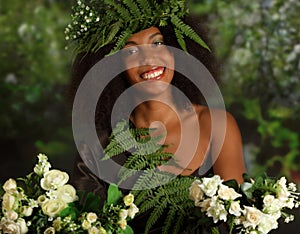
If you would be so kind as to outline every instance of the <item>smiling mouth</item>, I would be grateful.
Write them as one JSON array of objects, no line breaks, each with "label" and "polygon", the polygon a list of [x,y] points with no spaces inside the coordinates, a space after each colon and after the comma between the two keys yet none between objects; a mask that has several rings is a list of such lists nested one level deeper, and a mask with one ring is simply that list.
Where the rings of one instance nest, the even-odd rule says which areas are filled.
[{"label": "smiling mouth", "polygon": [[149,80],[158,80],[160,79],[162,74],[164,73],[165,69],[165,67],[157,67],[153,68],[149,71],[147,71],[143,73],[140,75],[142,79]]}]

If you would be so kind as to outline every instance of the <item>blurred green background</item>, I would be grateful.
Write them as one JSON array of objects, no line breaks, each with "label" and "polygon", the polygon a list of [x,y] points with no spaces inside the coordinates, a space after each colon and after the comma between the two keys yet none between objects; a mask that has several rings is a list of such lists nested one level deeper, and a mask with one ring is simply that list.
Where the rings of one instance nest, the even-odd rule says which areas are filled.
[{"label": "blurred green background", "polygon": [[[276,176],[284,175],[300,185],[300,150],[299,146],[300,120],[300,45],[299,20],[300,0],[255,0],[251,1],[235,0],[195,0],[190,2],[194,12],[206,15],[216,53],[221,63],[221,82],[220,86],[228,110],[236,117],[243,136],[245,157],[249,174],[254,175],[266,171],[269,175]],[[0,171],[1,181],[10,177],[23,176],[31,171],[39,152],[47,154],[53,166],[71,172],[73,158],[76,151],[73,140],[71,125],[71,108],[66,99],[66,87],[70,78],[70,67],[74,57],[72,51],[64,49],[67,44],[64,38],[64,29],[70,21],[70,16],[72,1],[56,0],[0,0],[0,141],[2,156]],[[296,227],[297,221],[293,224],[284,226],[284,232]]]}]

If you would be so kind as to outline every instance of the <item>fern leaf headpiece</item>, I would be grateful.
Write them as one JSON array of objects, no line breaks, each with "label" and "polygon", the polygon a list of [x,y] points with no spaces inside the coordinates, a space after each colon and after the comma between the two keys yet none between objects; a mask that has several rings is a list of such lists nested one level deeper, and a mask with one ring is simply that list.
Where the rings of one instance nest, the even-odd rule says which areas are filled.
[{"label": "fern leaf headpiece", "polygon": [[83,52],[95,52],[107,44],[115,44],[114,48],[108,53],[111,54],[121,49],[132,34],[152,26],[158,26],[163,27],[170,23],[172,24],[179,44],[184,51],[187,51],[184,39],[185,36],[189,37],[200,45],[208,49],[208,47],[198,34],[188,25],[182,20],[189,12],[185,5],[186,0],[163,0],[159,3],[155,0],[78,0],[76,5],[73,6],[72,23],[65,28],[66,39],[75,42],[76,50],[78,53]]}]

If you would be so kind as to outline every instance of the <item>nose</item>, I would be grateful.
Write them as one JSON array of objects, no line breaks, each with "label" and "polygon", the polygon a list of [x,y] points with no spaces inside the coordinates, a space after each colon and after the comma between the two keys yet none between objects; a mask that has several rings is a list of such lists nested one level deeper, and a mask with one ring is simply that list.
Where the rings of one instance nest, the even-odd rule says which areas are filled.
[{"label": "nose", "polygon": [[155,63],[156,57],[157,57],[155,52],[151,46],[152,45],[142,45],[140,49],[139,60],[139,64],[142,65],[155,65]]}]

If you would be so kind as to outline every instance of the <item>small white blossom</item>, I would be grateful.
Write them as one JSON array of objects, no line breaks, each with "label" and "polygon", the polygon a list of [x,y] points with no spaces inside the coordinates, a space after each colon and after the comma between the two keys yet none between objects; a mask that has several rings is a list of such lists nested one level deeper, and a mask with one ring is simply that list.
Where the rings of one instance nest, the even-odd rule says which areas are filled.
[{"label": "small white blossom", "polygon": [[44,234],[55,234],[55,229],[52,227],[48,227],[44,232]]},{"label": "small white blossom", "polygon": [[205,194],[210,197],[214,196],[216,194],[218,187],[222,182],[222,181],[219,175],[214,175],[213,177],[209,178],[205,177],[202,182],[200,186],[200,187]]},{"label": "small white blossom", "polygon": [[227,214],[228,214],[223,203],[216,197],[218,196],[213,196],[215,197],[212,197],[209,208],[207,210],[207,215],[208,217],[212,217],[214,221],[214,223],[217,223],[218,221],[223,220],[225,223],[227,219]]},{"label": "small white blossom", "polygon": [[139,208],[133,203],[134,204],[131,204],[128,210],[128,215],[132,220],[135,216],[135,214],[139,212]]},{"label": "small white blossom", "polygon": [[124,219],[120,219],[122,220],[118,221],[118,223],[122,230],[125,230],[127,226],[127,221]]},{"label": "small white blossom", "polygon": [[4,183],[3,188],[5,192],[15,192],[17,189],[17,184],[15,180],[10,178],[11,179],[9,179]]},{"label": "small white blossom", "polygon": [[90,212],[86,215],[86,219],[91,223],[92,223],[96,222],[98,217],[97,216],[95,213],[91,212]]},{"label": "small white blossom", "polygon": [[129,205],[133,204],[134,200],[134,195],[130,193],[128,195],[124,196],[123,200],[125,205],[127,206],[131,206]]}]

